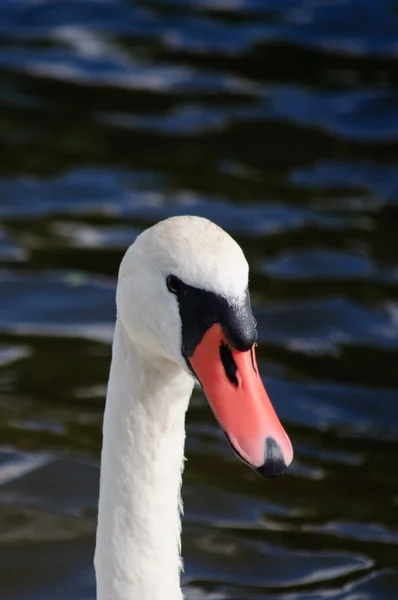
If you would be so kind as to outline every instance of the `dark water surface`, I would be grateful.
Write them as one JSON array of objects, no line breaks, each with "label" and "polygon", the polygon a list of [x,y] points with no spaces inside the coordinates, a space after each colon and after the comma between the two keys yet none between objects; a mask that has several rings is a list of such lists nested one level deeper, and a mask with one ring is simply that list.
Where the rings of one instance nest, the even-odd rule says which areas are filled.
[{"label": "dark water surface", "polygon": [[283,479],[263,481],[233,457],[200,393],[194,397],[189,410],[183,546],[186,567],[184,581],[187,598],[251,600],[390,600],[398,598],[398,200],[398,4],[392,0],[227,0],[78,1],[2,0],[0,10],[0,591],[1,600],[94,600],[92,559],[96,513],[100,432],[114,318],[115,275],[123,252],[143,228],[171,214],[204,214],[229,230],[241,244],[252,266],[252,294],[260,335],[260,360],[266,386],[295,446],[295,463]]}]

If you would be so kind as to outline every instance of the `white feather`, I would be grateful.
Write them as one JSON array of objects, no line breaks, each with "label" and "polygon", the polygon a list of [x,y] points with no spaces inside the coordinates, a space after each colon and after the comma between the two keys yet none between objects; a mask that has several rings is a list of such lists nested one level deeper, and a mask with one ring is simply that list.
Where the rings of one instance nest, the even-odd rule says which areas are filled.
[{"label": "white feather", "polygon": [[189,284],[218,293],[238,301],[244,293],[248,282],[248,266],[241,249],[229,235],[208,220],[196,217],[174,217],[158,224],[142,233],[127,251],[120,268],[117,295],[118,316],[115,328],[112,359],[104,418],[99,510],[95,563],[98,600],[181,600],[180,577],[181,564],[180,541],[181,479],[184,461],[185,415],[194,383],[181,354],[181,325],[176,297],[167,290],[166,276],[173,273]]}]

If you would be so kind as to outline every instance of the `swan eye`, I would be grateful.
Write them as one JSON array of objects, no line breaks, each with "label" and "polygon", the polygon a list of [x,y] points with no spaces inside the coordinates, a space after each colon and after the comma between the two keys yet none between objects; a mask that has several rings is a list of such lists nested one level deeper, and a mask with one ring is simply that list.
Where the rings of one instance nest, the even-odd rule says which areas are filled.
[{"label": "swan eye", "polygon": [[180,293],[182,290],[183,285],[180,279],[174,275],[168,275],[166,279],[166,282],[168,290],[173,293],[176,294]]}]

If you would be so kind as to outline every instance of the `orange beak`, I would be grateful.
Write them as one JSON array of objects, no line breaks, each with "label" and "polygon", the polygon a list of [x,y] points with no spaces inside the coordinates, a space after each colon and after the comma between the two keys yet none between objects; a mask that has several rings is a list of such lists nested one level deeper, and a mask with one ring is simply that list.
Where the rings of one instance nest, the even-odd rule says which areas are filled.
[{"label": "orange beak", "polygon": [[256,469],[258,473],[266,477],[274,477],[282,473],[293,459],[293,451],[291,443],[277,416],[263,385],[256,362],[254,344],[249,351],[239,351],[229,346],[220,324],[215,324],[207,331],[189,359],[190,363],[202,386],[211,407],[230,444],[239,457]]}]

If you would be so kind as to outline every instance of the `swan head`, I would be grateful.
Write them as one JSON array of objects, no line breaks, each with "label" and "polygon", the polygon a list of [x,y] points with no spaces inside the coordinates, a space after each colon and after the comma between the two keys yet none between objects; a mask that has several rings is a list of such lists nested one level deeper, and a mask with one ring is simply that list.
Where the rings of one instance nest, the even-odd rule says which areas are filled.
[{"label": "swan head", "polygon": [[248,265],[240,246],[222,229],[207,219],[190,216],[177,216],[160,222],[141,233],[127,251],[120,266],[117,293],[118,315],[132,343],[148,354],[173,361],[199,381],[227,439],[236,454],[265,477],[273,477],[282,473],[292,460],[293,454],[291,443],[278,418],[266,393],[260,377],[255,357],[256,323],[252,313],[248,288]]}]

